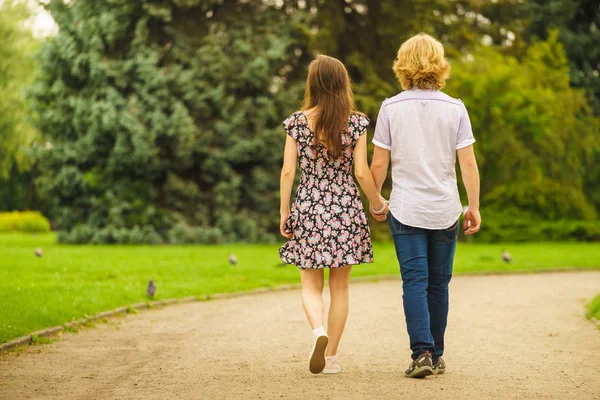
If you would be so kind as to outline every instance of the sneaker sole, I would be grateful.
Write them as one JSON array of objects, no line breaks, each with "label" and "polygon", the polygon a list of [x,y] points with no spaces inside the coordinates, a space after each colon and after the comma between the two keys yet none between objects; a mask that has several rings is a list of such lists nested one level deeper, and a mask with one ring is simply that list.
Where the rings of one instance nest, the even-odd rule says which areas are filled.
[{"label": "sneaker sole", "polygon": [[317,339],[309,361],[309,369],[311,373],[316,374],[321,373],[324,369],[326,364],[325,357],[325,352],[328,342],[328,336],[321,336],[317,338]]},{"label": "sneaker sole", "polygon": [[445,369],[441,370],[437,369],[433,369],[433,375],[440,375],[445,373],[446,371]]},{"label": "sneaker sole", "polygon": [[325,374],[336,374],[341,373],[341,369],[339,370],[323,370],[322,373]]},{"label": "sneaker sole", "polygon": [[418,379],[422,379],[428,376],[433,375],[433,371],[431,367],[429,366],[422,366],[418,368],[416,368],[411,374],[405,375],[408,377]]}]

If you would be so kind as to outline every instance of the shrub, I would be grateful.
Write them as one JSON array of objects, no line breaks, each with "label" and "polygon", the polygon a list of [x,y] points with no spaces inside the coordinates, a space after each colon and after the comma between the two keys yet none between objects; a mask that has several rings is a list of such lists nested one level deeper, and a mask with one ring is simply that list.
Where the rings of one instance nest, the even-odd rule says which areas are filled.
[{"label": "shrub", "polygon": [[[596,242],[600,241],[600,220],[570,220],[566,219],[556,220],[543,220],[530,213],[520,212],[514,208],[508,208],[504,210],[487,209],[482,209],[482,229],[472,238],[476,242],[494,243],[499,242],[562,241],[577,241]],[[378,241],[391,240],[391,236],[387,223],[377,223],[372,219],[370,219],[371,232],[373,240]],[[466,239],[461,229],[459,240]]]},{"label": "shrub", "polygon": [[22,212],[15,211],[11,212],[0,212],[0,232],[16,232],[37,233],[50,232],[50,224],[47,218],[44,217],[40,212],[34,211],[30,211]]},{"label": "shrub", "polygon": [[486,209],[482,210],[482,230],[475,236],[475,240],[486,242],[561,241],[586,241],[591,242],[600,241],[600,221],[594,220],[570,220],[566,219],[552,220],[544,220],[527,213],[519,213],[514,208],[503,210]]},{"label": "shrub", "polygon": [[171,244],[216,244],[224,242],[224,235],[218,228],[204,227],[193,227],[188,225],[183,222],[180,222],[171,229],[168,234],[168,239]]},{"label": "shrub", "polygon": [[59,242],[71,244],[83,244],[87,243],[96,244],[159,244],[163,242],[162,238],[155,230],[153,226],[149,225],[140,226],[136,224],[132,229],[124,228],[118,228],[112,225],[101,228],[93,228],[85,224],[78,224],[70,231],[59,231],[58,236]]}]

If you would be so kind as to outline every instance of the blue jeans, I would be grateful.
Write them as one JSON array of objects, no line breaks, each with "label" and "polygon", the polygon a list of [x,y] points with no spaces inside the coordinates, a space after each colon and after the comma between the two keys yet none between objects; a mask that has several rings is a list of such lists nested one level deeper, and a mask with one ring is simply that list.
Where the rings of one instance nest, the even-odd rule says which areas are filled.
[{"label": "blue jeans", "polygon": [[390,212],[388,216],[388,223],[392,232],[403,283],[403,303],[413,360],[423,353],[429,351],[435,361],[442,356],[444,349],[444,336],[446,327],[449,306],[448,285],[451,279],[458,229],[458,221],[447,229],[431,230],[407,226],[395,219]]}]

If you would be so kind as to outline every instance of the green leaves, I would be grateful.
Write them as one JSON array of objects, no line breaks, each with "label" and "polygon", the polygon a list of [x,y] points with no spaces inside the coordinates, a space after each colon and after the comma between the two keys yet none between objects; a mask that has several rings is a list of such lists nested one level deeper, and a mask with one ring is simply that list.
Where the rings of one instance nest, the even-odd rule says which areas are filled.
[{"label": "green leaves", "polygon": [[12,0],[0,2],[0,150],[0,185],[5,184],[11,172],[16,173],[30,169],[32,162],[28,154],[28,149],[37,137],[37,133],[28,122],[28,109],[25,99],[25,94],[27,87],[30,83],[35,68],[33,55],[37,47],[37,42],[24,24],[30,16],[31,12],[26,4]]},{"label": "green leaves", "polygon": [[545,220],[568,219],[594,220],[598,213],[584,193],[583,178],[589,169],[595,168],[591,155],[600,148],[600,122],[587,104],[585,93],[569,86],[569,72],[564,51],[556,33],[552,33],[546,41],[532,44],[521,61],[491,48],[483,47],[472,53],[473,59],[453,63],[452,77],[447,86],[448,94],[462,98],[468,108],[477,140],[476,149],[482,177],[482,206],[499,210],[509,207]]},{"label": "green leaves", "polygon": [[[318,0],[287,1],[283,3],[208,0],[74,1],[51,0],[48,6],[60,27],[57,36],[43,43],[38,56],[40,72],[30,91],[37,128],[54,150],[36,150],[40,173],[38,191],[48,200],[64,241],[104,243],[139,242],[217,242],[225,240],[273,241],[278,230],[278,180],[284,136],[279,123],[296,108],[301,100],[307,64],[315,53],[326,53],[344,61],[352,77],[358,106],[374,121],[382,100],[397,93],[398,85],[390,67],[399,46],[405,39],[422,30],[440,37],[453,64],[448,93],[461,98],[468,107],[478,141],[476,148],[481,166],[483,204],[498,208],[510,207],[528,218],[595,218],[600,205],[598,154],[600,127],[584,93],[571,86],[593,86],[597,32],[591,29],[599,14],[590,1],[548,2],[529,0],[526,4],[505,0],[490,2],[463,0],[376,1],[326,2]],[[11,135],[0,144],[0,178],[26,158],[15,149],[32,142],[35,133],[19,128],[24,116],[15,85],[9,88],[0,79],[0,132],[26,132],[20,136]],[[19,47],[3,46],[6,56],[0,57],[0,74],[4,73],[5,60],[24,60]],[[34,65],[25,63],[22,72],[10,61],[13,76],[29,76]],[[549,14],[559,30],[549,31],[544,19]],[[0,34],[17,26],[8,21],[0,26]],[[548,38],[537,44],[535,37]]]},{"label": "green leaves", "polygon": [[[278,227],[275,218],[260,218],[265,214],[276,215],[278,182],[273,177],[280,167],[281,151],[280,121],[293,110],[299,99],[300,90],[272,93],[272,85],[297,57],[292,51],[292,28],[286,24],[287,17],[278,10],[261,3],[226,4],[208,10],[206,2],[124,2],[116,1],[110,4],[81,0],[68,7],[49,5],[61,27],[57,36],[45,44],[41,54],[42,68],[33,97],[34,103],[43,115],[37,122],[39,127],[55,146],[56,150],[41,157],[44,173],[39,182],[45,196],[51,199],[63,241],[120,242],[129,240],[168,241],[263,240]],[[152,208],[161,218],[150,218]],[[254,169],[268,172],[253,175]],[[178,232],[169,233],[177,225]]]}]

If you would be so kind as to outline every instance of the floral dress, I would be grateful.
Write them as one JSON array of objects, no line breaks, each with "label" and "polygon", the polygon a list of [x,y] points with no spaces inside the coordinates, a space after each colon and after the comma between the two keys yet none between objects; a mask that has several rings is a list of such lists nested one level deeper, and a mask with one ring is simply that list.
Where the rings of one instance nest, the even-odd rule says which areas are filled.
[{"label": "floral dress", "polygon": [[322,145],[315,149],[313,142],[314,135],[308,126],[306,115],[302,112],[296,112],[283,122],[286,133],[296,140],[301,176],[294,202],[291,208],[290,216],[285,223],[285,231],[293,233],[293,237],[281,247],[279,253],[283,262],[295,265],[302,269],[311,268],[332,268],[373,262],[373,254],[368,223],[361,200],[359,191],[352,175],[354,146],[361,135],[365,133],[370,121],[365,116],[358,114],[351,115],[348,122],[348,130],[342,133],[342,154],[336,159],[331,159],[326,148]]}]

